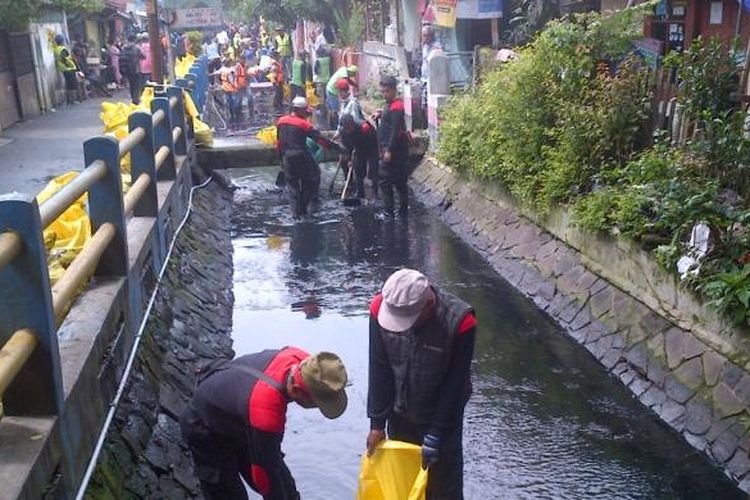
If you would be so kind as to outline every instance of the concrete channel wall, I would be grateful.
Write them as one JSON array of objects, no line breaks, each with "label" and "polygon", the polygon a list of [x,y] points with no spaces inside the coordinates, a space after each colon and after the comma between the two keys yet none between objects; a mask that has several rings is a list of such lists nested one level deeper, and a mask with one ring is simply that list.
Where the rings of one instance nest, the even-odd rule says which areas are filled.
[{"label": "concrete channel wall", "polygon": [[175,180],[157,181],[158,217],[131,217],[127,223],[129,263],[127,276],[93,279],[76,300],[58,331],[64,401],[62,414],[57,417],[6,416],[0,422],[0,456],[15,460],[4,460],[0,472],[0,499],[73,498],[84,475],[111,403],[119,385],[148,301],[166,254],[167,247],[187,209],[187,201],[192,182],[190,169],[195,155],[191,145],[187,155],[175,157],[177,171]]},{"label": "concrete channel wall", "polygon": [[194,193],[193,210],[187,223],[177,239],[172,259],[163,279],[154,308],[144,330],[144,338],[127,388],[108,434],[93,477],[87,492],[87,499],[143,498],[176,499],[200,497],[199,486],[194,474],[191,459],[182,441],[179,425],[179,417],[194,389],[196,369],[203,360],[233,357],[231,334],[233,301],[232,286],[233,273],[231,232],[232,195],[217,173],[212,183]]},{"label": "concrete channel wall", "polygon": [[721,465],[726,473],[745,491],[750,491],[750,461],[747,456],[750,425],[750,348],[746,337],[729,327],[643,252],[629,242],[585,233],[572,226],[566,210],[555,208],[547,218],[539,218],[500,187],[476,180],[461,178],[448,168],[427,158],[414,172],[412,186],[419,200],[440,212],[445,222],[483,255],[506,280],[529,297],[600,361],[612,376],[619,378],[645,406],[649,408],[693,446]]}]

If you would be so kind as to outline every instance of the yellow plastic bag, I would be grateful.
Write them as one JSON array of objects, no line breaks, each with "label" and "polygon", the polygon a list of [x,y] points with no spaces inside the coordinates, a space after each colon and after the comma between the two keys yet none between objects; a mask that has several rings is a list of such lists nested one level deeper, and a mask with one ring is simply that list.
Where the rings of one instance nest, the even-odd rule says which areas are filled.
[{"label": "yellow plastic bag", "polygon": [[195,145],[200,146],[211,147],[213,144],[213,133],[207,124],[200,120],[198,117],[193,118]]},{"label": "yellow plastic bag", "polygon": [[[44,240],[49,256],[49,263],[50,277],[53,284],[62,274],[62,270],[67,267],[82,249],[91,236],[90,222],[86,209],[87,195],[83,195],[77,200],[43,231]],[[69,172],[50,181],[37,197],[37,201],[40,205],[75,178],[79,174],[75,172]]]},{"label": "yellow plastic bag", "polygon": [[309,107],[316,108],[320,106],[320,101],[318,97],[315,93],[314,86],[312,82],[306,82],[306,96],[307,102]]},{"label": "yellow plastic bag", "polygon": [[175,63],[175,74],[176,78],[184,78],[189,71],[192,66],[195,62],[196,58],[191,54],[186,54],[185,56],[179,59]]},{"label": "yellow plastic bag", "polygon": [[265,144],[270,145],[275,145],[277,140],[277,129],[275,125],[272,125],[267,127],[260,130],[257,134],[258,139]]},{"label": "yellow plastic bag", "polygon": [[414,444],[391,440],[386,440],[379,445],[371,457],[365,455],[362,460],[357,496],[357,500],[425,500],[428,475],[428,471],[421,468],[421,447]]},{"label": "yellow plastic bag", "polygon": [[192,118],[197,118],[199,114],[196,106],[191,96],[188,92],[184,92],[185,111],[188,116]]}]

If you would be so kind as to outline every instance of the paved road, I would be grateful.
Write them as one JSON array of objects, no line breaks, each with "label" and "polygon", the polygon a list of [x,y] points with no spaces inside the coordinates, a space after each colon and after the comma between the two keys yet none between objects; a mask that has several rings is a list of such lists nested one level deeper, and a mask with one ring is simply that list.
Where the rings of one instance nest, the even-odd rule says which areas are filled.
[{"label": "paved road", "polygon": [[[83,141],[102,132],[102,125],[99,115],[103,98],[91,98],[77,105],[60,108],[57,112],[49,113],[16,125],[3,131],[0,141],[0,194],[16,191],[34,195],[43,189],[49,180],[63,173],[73,170],[80,171],[83,167]],[[120,91],[112,98],[106,100],[125,100],[127,91]]]}]

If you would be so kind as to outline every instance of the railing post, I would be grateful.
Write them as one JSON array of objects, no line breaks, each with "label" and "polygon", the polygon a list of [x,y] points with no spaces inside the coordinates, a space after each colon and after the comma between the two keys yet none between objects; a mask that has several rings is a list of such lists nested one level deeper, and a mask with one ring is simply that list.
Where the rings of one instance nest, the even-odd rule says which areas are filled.
[{"label": "railing post", "polygon": [[159,110],[164,111],[165,117],[153,130],[153,144],[156,152],[164,145],[169,149],[169,153],[166,159],[159,169],[157,176],[157,180],[174,180],[176,177],[175,156],[174,145],[172,135],[172,127],[169,106],[169,101],[167,97],[155,97],[152,101],[151,108],[152,114]]},{"label": "railing post", "polygon": [[175,107],[170,107],[172,127],[180,127],[182,132],[174,145],[175,154],[180,155],[187,155],[187,135],[185,115],[183,89],[175,86],[170,86],[167,90],[167,94],[169,98],[174,97],[178,98]]},{"label": "railing post", "polygon": [[205,105],[205,92],[204,83],[200,76],[200,69],[194,65],[185,77],[189,81],[194,81],[193,94],[193,98],[200,113],[202,113]]},{"label": "railing post", "polygon": [[46,255],[38,206],[35,198],[16,193],[0,197],[0,232],[15,231],[24,244],[21,253],[0,271],[0,319],[0,346],[16,331],[25,328],[32,330],[37,338],[37,346],[6,392],[4,398],[4,407],[6,415],[59,415],[63,405],[62,375]]},{"label": "railing post", "polygon": [[151,182],[142,197],[136,204],[133,212],[134,216],[151,217],[157,217],[158,207],[155,160],[154,156],[152,114],[144,112],[135,112],[129,115],[129,131],[131,132],[140,127],[145,131],[145,138],[136,145],[131,151],[131,181],[134,182],[144,173],[150,176]]},{"label": "railing post", "polygon": [[118,140],[104,135],[90,139],[84,142],[84,153],[85,163],[88,169],[97,159],[102,161],[106,164],[107,175],[89,189],[89,210],[92,228],[92,235],[102,225],[106,223],[113,223],[116,230],[114,239],[102,255],[95,272],[95,276],[127,276],[128,268],[127,235],[122,192],[122,181],[120,169]]}]

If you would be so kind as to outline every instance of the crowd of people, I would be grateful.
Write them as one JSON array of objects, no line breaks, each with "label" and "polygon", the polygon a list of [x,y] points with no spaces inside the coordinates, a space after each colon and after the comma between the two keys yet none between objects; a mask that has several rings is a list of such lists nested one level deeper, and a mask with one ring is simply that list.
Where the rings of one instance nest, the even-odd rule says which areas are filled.
[{"label": "crowd of people", "polygon": [[[152,79],[152,53],[149,36],[146,32],[130,31],[126,34],[113,34],[104,46],[98,48],[79,35],[75,35],[71,44],[62,33],[56,35],[54,41],[54,51],[56,66],[65,82],[67,104],[74,104],[79,102],[93,94],[110,97],[112,90],[129,87],[132,102],[138,105],[144,85]],[[176,48],[175,53],[184,53],[184,38],[176,35],[171,42],[164,36],[160,40],[162,62],[166,64],[167,44],[171,43]],[[89,60],[97,61],[90,65]]]},{"label": "crowd of people", "polygon": [[[334,69],[329,36],[322,29],[317,36],[312,36],[313,58],[304,47],[294,47],[290,33],[281,28],[268,31],[263,24],[251,25],[229,25],[225,30],[204,37],[203,52],[209,58],[210,74],[215,86],[221,89],[229,118],[229,129],[237,128],[255,113],[253,88],[273,88],[273,113],[277,118],[277,147],[281,157],[284,183],[289,195],[294,215],[300,217],[307,215],[320,187],[321,173],[316,154],[321,147],[336,150],[346,177],[352,168],[351,185],[356,199],[366,198],[366,184],[369,179],[373,198],[382,198],[386,216],[396,215],[395,194],[399,199],[399,215],[408,214],[407,166],[410,134],[406,130],[403,101],[398,97],[398,80],[385,74],[380,82],[380,92],[387,105],[380,113],[366,117],[357,98],[359,91],[357,66],[343,64]],[[313,124],[311,98],[317,101],[318,115],[324,117],[317,123],[336,132],[331,140],[325,138]]]}]

